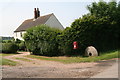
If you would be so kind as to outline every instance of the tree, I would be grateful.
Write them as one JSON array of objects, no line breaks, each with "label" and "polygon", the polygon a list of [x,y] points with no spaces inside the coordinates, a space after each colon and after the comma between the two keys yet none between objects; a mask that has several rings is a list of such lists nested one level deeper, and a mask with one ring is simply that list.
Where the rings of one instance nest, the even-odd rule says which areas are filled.
[{"label": "tree", "polygon": [[99,17],[108,16],[114,19],[116,16],[115,17],[117,9],[117,4],[114,0],[108,3],[104,2],[106,1],[101,1],[97,3],[95,2],[92,3],[92,5],[88,5],[87,8],[89,11],[91,15],[96,15],[94,16]]}]

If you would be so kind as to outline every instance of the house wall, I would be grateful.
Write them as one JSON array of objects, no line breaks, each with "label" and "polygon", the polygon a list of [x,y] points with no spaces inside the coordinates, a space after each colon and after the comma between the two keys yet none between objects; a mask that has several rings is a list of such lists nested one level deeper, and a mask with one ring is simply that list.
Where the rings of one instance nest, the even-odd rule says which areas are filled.
[{"label": "house wall", "polygon": [[23,38],[21,38],[25,35],[23,34],[27,32],[26,31],[23,31],[19,32],[14,32],[14,36],[15,40],[18,39],[23,40]]},{"label": "house wall", "polygon": [[45,24],[51,27],[57,28],[63,30],[64,28],[58,20],[54,15],[54,13],[47,21]]}]

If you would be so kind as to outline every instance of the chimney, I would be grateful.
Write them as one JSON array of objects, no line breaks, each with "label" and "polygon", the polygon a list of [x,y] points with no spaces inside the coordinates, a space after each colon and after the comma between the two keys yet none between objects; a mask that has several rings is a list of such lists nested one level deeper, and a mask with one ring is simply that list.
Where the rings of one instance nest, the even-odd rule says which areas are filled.
[{"label": "chimney", "polygon": [[38,7],[37,10],[37,18],[40,17],[40,12]]},{"label": "chimney", "polygon": [[34,18],[37,19],[37,11],[35,7],[34,10]]}]

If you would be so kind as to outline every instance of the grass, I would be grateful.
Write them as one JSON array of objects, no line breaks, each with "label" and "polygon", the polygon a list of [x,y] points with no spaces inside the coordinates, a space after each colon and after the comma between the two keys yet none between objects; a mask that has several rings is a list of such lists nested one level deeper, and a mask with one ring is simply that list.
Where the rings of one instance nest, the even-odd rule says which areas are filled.
[{"label": "grass", "polygon": [[118,51],[110,51],[112,52],[101,53],[102,55],[95,57],[79,57],[81,56],[75,57],[47,57],[43,56],[31,55],[27,55],[26,57],[39,59],[44,60],[52,61],[56,61],[64,63],[74,63],[87,62],[93,62],[102,60],[106,60],[114,58],[118,58]]},{"label": "grass", "polygon": [[0,60],[0,65],[7,65],[14,66],[18,63],[17,62],[3,58]]},{"label": "grass", "polygon": [[3,56],[9,56],[14,55],[19,53],[9,53],[11,54],[4,53],[0,53],[0,57],[1,56],[5,57]]},{"label": "grass", "polygon": [[24,61],[30,62],[31,60],[24,58],[14,58],[16,59]]},{"label": "grass", "polygon": [[13,53],[9,54],[1,53],[0,56],[0,65],[6,65],[13,66],[17,65],[17,62],[7,59],[1,57],[8,56],[9,56],[17,54],[18,53]]}]

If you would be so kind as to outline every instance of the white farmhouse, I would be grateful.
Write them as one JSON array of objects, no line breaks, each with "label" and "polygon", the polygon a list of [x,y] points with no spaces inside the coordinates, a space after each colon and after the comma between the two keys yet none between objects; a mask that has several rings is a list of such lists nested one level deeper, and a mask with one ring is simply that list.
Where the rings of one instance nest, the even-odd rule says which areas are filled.
[{"label": "white farmhouse", "polygon": [[27,29],[41,24],[45,24],[51,27],[57,28],[63,30],[64,28],[57,18],[55,16],[53,13],[51,14],[46,15],[42,16],[40,16],[40,12],[38,7],[37,10],[35,7],[34,12],[34,18],[32,19],[25,20],[14,32],[14,38],[17,39],[23,40],[23,38],[22,38],[24,33],[25,33]]}]

